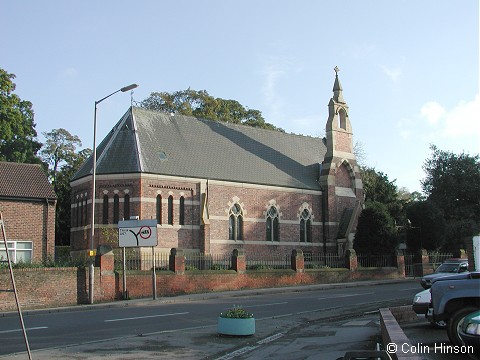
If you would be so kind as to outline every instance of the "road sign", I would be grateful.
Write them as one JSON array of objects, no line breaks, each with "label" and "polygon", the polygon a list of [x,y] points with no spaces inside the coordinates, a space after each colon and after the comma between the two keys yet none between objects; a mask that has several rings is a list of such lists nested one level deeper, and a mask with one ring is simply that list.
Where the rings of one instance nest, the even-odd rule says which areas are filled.
[{"label": "road sign", "polygon": [[151,247],[157,245],[157,220],[125,220],[123,221],[119,221],[118,225],[119,231],[119,247]]}]

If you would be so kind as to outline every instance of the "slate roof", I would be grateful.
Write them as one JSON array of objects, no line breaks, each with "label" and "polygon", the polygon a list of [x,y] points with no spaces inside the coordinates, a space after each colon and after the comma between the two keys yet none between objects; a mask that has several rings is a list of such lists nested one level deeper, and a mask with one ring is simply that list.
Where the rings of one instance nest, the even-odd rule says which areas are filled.
[{"label": "slate roof", "polygon": [[[287,134],[276,131],[195,118],[186,116],[153,111],[135,107],[131,107],[105,138],[97,148],[97,174],[145,173],[249,183],[318,190],[319,164],[323,161],[326,151],[326,147],[320,138],[306,136]],[[72,181],[91,175],[92,159],[91,157],[74,176]]]},{"label": "slate roof", "polygon": [[43,199],[57,199],[57,197],[43,170],[40,165],[8,162],[0,162],[0,198],[4,198]]}]

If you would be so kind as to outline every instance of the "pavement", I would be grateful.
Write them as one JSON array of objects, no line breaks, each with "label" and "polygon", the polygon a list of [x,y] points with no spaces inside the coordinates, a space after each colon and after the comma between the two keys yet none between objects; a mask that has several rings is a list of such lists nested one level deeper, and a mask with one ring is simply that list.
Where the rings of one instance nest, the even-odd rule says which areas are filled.
[{"label": "pavement", "polygon": [[[376,350],[377,343],[381,343],[379,305],[372,303],[348,310],[333,308],[329,311],[302,313],[292,316],[256,319],[256,334],[249,337],[230,337],[217,335],[216,325],[205,326],[173,331],[168,331],[111,339],[65,347],[32,351],[32,358],[37,360],[50,359],[102,360],[117,359],[123,360],[138,359],[226,360],[230,359],[247,360],[273,359],[302,360],[335,360],[343,357],[347,351]],[[130,306],[150,304],[154,301],[166,302],[191,301],[229,296],[242,296],[283,291],[305,291],[308,287],[288,287],[290,288],[263,289],[218,293],[188,295],[154,300],[135,300],[127,302],[100,304],[95,306]],[[426,343],[423,339],[429,332],[421,326],[419,332],[414,331],[415,325],[406,328],[406,333],[419,343]],[[308,286],[309,289],[356,286],[381,283],[383,281]],[[26,353],[0,356],[0,359],[29,359]],[[426,357],[422,355],[416,359],[440,360],[449,359],[464,359],[452,354],[445,358]],[[385,307],[406,305],[397,301],[380,306]],[[63,311],[63,309],[48,309],[48,311]]]}]

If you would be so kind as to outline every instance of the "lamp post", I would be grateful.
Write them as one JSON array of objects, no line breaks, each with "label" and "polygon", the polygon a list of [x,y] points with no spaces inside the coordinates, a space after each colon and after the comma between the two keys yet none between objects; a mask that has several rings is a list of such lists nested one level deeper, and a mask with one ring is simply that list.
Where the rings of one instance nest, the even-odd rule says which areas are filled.
[{"label": "lamp post", "polygon": [[[90,251],[90,256],[93,256],[94,248],[95,224],[95,198],[96,176],[96,133],[97,111],[97,105],[111,96],[119,92],[125,92],[133,89],[139,86],[136,84],[131,84],[120,89],[114,92],[95,102],[95,106],[93,128],[93,150],[92,181],[92,194],[91,217],[91,228]],[[89,269],[89,303],[93,305],[94,293],[94,265],[92,260]]]}]

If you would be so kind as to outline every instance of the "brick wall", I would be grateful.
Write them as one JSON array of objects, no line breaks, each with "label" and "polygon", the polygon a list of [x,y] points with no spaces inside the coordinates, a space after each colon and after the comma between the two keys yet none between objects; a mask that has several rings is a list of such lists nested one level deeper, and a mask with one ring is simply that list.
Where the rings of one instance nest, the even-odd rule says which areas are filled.
[{"label": "brick wall", "polygon": [[[72,305],[85,302],[86,298],[86,281],[85,272],[76,268],[44,268],[40,269],[15,269],[14,272],[16,287],[22,309],[30,309],[50,307],[58,307]],[[15,298],[13,292],[0,291],[0,311],[15,310],[16,306]],[[0,282],[1,290],[13,290],[9,272],[5,270],[0,270]]]},{"label": "brick wall", "polygon": [[[230,252],[234,247],[244,246],[249,249],[255,248],[259,251],[270,252],[276,249],[288,252],[295,246],[311,252],[319,252],[323,250],[322,197],[320,192],[284,189],[272,187],[245,185],[210,181],[208,187],[208,208],[210,217],[209,236],[206,241],[201,226],[201,181],[165,179],[153,176],[139,178],[105,179],[97,181],[97,185],[95,247],[106,242],[102,235],[102,228],[116,229],[113,219],[113,197],[116,193],[119,198],[119,219],[124,217],[124,199],[127,192],[130,198],[130,215],[137,215],[142,219],[156,219],[157,207],[157,196],[161,196],[162,221],[157,228],[158,247],[163,249],[176,248],[199,250],[209,249],[210,253]],[[75,186],[73,194],[72,223],[79,226],[72,226],[71,240],[72,250],[77,251],[89,248],[90,221],[89,184],[85,182]],[[240,203],[243,213],[243,238],[246,243],[229,241],[229,229],[228,212],[233,203]],[[266,243],[266,212],[271,205],[275,205],[279,212],[280,228],[280,244]],[[300,243],[300,214],[306,206],[312,215],[312,244]],[[109,200],[108,212],[109,216],[108,224],[102,224],[103,216],[103,198],[106,194]],[[185,219],[183,225],[179,224],[179,203],[182,196],[185,202]],[[173,225],[168,224],[168,197],[173,196]],[[336,251],[335,240],[331,238],[328,242],[331,251]],[[336,231],[324,233],[336,235]]]},{"label": "brick wall", "polygon": [[[3,216],[7,238],[7,240],[20,241],[32,241],[33,245],[32,262],[39,263],[49,258],[53,259],[55,251],[55,203],[50,203],[47,205],[46,200],[37,202],[23,201],[14,201],[0,200],[0,210]],[[0,240],[3,241],[3,236]]]},{"label": "brick wall", "polygon": [[[195,293],[290,286],[335,283],[364,280],[404,278],[398,268],[375,268],[373,269],[326,269],[298,271],[291,270],[251,271],[244,272],[226,271],[209,271],[176,273],[172,271],[158,271],[156,278],[157,296],[172,296],[191,293]],[[53,268],[51,269],[32,269],[14,270],[15,279],[22,309],[49,308],[88,303],[88,268]],[[97,266],[95,270],[94,303],[113,301],[122,298],[123,290],[122,272],[113,272],[113,255],[110,253],[97,258]],[[148,271],[139,271],[127,273],[127,288],[130,298],[143,298],[152,297],[152,273]],[[0,291],[0,311],[14,311],[16,306],[13,292]],[[5,270],[0,270],[0,284],[11,290],[9,272]]]}]

